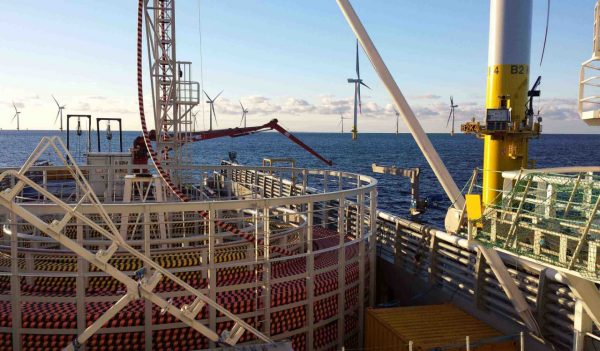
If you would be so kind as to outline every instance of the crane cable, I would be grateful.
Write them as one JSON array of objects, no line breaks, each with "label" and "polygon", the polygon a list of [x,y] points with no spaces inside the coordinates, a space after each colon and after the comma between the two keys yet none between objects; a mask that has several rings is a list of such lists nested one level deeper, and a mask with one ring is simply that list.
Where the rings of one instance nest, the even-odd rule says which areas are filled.
[{"label": "crane cable", "polygon": [[547,40],[549,27],[549,23],[550,11],[551,0],[548,0],[547,3],[547,10],[546,23],[545,32],[542,50],[540,61],[539,65],[541,66],[543,61],[545,51]]},{"label": "crane cable", "polygon": [[[141,124],[144,141],[153,163],[161,178],[167,185],[170,190],[175,194],[177,198],[183,202],[189,202],[190,200],[172,181],[169,175],[162,166],[152,145],[146,122],[144,106],[143,89],[143,74],[142,70],[143,44],[143,26],[144,0],[138,0],[137,37],[137,51],[136,55],[137,71],[138,100]],[[235,226],[215,218],[214,222],[220,228],[242,238],[250,243],[255,243],[254,235],[243,232]],[[287,249],[275,246],[270,246],[271,251],[288,256],[294,254]],[[201,210],[197,212],[206,220],[210,220],[209,214]],[[257,244],[263,244],[265,239],[260,239]],[[156,135],[157,141],[160,136]],[[155,133],[160,134],[159,130]]]},{"label": "crane cable", "polygon": [[[200,101],[203,101],[202,94],[204,90],[204,78],[203,59],[202,38],[201,15],[201,0],[198,0],[198,28],[199,44],[200,66],[200,89],[199,93],[200,97]],[[202,115],[203,129],[206,129],[205,124],[205,104],[201,102],[202,109]]]}]

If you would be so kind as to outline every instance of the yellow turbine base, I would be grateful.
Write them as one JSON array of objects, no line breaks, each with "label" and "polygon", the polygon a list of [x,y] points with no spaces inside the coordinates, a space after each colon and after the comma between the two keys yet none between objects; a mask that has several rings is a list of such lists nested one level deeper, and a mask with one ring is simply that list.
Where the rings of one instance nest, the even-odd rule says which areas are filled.
[{"label": "yellow turbine base", "polygon": [[528,142],[531,134],[521,132],[519,128],[526,117],[525,109],[527,100],[529,71],[529,65],[502,64],[504,65],[492,65],[488,67],[486,108],[492,109],[501,107],[501,97],[505,96],[508,101],[507,107],[511,108],[511,116],[512,126],[509,130],[497,133],[485,135],[484,142],[483,177],[483,185],[482,198],[484,206],[496,203],[499,199],[500,190],[504,187],[501,171],[516,170],[527,166]]}]

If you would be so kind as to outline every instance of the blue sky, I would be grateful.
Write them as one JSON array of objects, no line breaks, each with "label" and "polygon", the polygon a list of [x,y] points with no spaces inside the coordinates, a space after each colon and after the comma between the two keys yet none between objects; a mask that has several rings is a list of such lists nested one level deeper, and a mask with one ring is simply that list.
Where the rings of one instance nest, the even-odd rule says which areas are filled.
[{"label": "blue sky", "polygon": [[[200,80],[200,49],[199,22],[202,30],[203,85],[210,95],[225,91],[216,106],[221,127],[230,127],[239,124],[240,113],[237,101],[242,100],[249,110],[248,125],[259,124],[276,117],[294,131],[337,131],[340,111],[349,118],[353,89],[345,80],[354,74],[354,36],[333,0],[279,1],[237,0],[178,0],[177,5],[177,59],[194,61],[194,79]],[[123,117],[126,129],[140,129],[136,103],[135,62],[136,0],[93,0],[47,1],[31,0],[2,0],[4,29],[0,34],[3,50],[0,68],[0,127],[13,130],[11,100],[22,108],[21,128],[56,129],[53,124],[56,110],[51,94],[67,105],[66,113],[89,113],[96,117]],[[353,4],[404,94],[428,132],[444,132],[449,96],[454,94],[458,120],[466,120],[483,112],[487,58],[489,1],[480,0],[442,1],[384,0],[354,0]],[[540,73],[543,77],[541,105],[545,132],[594,133],[598,131],[579,121],[575,111],[580,63],[591,56],[594,0],[553,1],[548,44],[543,65],[539,66],[546,12],[546,0],[534,0],[534,14],[531,70],[533,79]],[[361,51],[361,76],[373,90],[363,90],[364,115],[360,117],[359,132],[386,132],[395,128],[395,117],[391,111],[389,97]]]}]

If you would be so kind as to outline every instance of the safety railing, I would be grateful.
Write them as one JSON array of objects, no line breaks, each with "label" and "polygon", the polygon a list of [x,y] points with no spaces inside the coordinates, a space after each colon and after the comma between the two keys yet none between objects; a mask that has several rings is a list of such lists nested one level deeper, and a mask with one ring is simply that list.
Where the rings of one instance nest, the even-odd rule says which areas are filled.
[{"label": "safety railing", "polygon": [[511,252],[520,256],[526,256],[532,259],[593,281],[600,281],[597,258],[600,241],[600,227],[598,223],[600,202],[600,177],[594,174],[600,168],[569,168],[514,171],[503,173],[504,183],[500,199],[493,205],[486,208],[482,221],[482,228],[476,231],[475,239],[488,245]]},{"label": "safety railing", "polygon": [[[474,308],[495,317],[494,322],[499,322],[498,317],[518,331],[524,323],[515,312],[514,308],[491,269],[476,247],[468,242],[466,232],[454,236],[430,226],[425,225],[382,211],[377,211],[377,256],[382,267],[390,267],[395,277],[400,269],[422,283],[419,289],[410,299],[416,303],[432,294],[441,293],[467,308]],[[514,255],[501,255],[513,280],[535,313],[535,318],[540,326],[543,338],[559,349],[570,349],[574,338],[574,322],[575,296],[569,287],[555,277],[556,271],[543,265],[517,259]],[[284,190],[291,183],[284,178],[280,179],[276,177],[273,189],[276,194],[281,185]],[[238,180],[252,183],[253,175],[248,173],[237,176]],[[481,188],[479,181],[481,173],[471,188],[471,193],[479,193]],[[356,213],[350,204],[346,213],[347,217],[354,218]],[[500,199],[510,194],[499,189]],[[407,286],[396,287],[406,292]],[[267,196],[271,185],[267,180]],[[463,190],[469,189],[469,182]],[[315,190],[307,189],[307,194]],[[386,279],[385,274],[378,279]]]},{"label": "safety railing", "polygon": [[[369,269],[374,266],[375,250],[372,244],[376,201],[376,182],[372,178],[344,172],[298,169],[297,185],[270,173],[278,170],[267,167],[214,166],[189,168],[195,180],[186,188],[206,196],[210,201],[125,203],[107,202],[102,206],[110,218],[120,229],[127,243],[265,334],[277,339],[291,339],[295,348],[324,349],[337,345],[352,345],[362,338],[363,307],[374,297],[368,292],[375,280]],[[109,275],[97,269],[5,208],[0,208],[4,238],[0,250],[0,312],[0,336],[11,341],[7,347],[11,348],[68,343],[122,295],[123,286]],[[97,339],[112,343],[129,334],[134,345],[144,345],[148,349],[164,347],[165,342],[184,339],[188,348],[207,348],[212,345],[203,337],[186,338],[188,331],[176,320],[158,310],[132,302],[132,307],[117,315],[98,332]],[[65,234],[88,250],[106,249],[111,243],[90,228],[74,219],[65,225]],[[22,198],[20,205],[48,223],[57,218],[58,210],[42,198]],[[117,251],[108,262],[132,277],[145,266],[126,252]],[[163,278],[156,288],[160,295],[178,308],[190,302],[185,292],[175,289],[168,279]],[[223,316],[204,309],[196,317],[215,332],[229,328]],[[43,179],[60,168],[40,167],[31,170],[42,174],[39,184],[50,189]],[[247,240],[219,226],[218,222],[234,226],[253,239]],[[85,216],[94,219],[94,208],[84,203],[77,208]],[[74,204],[79,197],[77,189],[62,198]],[[252,341],[252,335],[244,335],[239,342]],[[93,172],[93,167],[83,166],[82,172]],[[275,247],[285,249],[289,254],[273,251]],[[198,212],[209,213],[209,218],[201,217]],[[53,314],[62,321],[55,324]],[[153,335],[145,341],[141,335]]]}]

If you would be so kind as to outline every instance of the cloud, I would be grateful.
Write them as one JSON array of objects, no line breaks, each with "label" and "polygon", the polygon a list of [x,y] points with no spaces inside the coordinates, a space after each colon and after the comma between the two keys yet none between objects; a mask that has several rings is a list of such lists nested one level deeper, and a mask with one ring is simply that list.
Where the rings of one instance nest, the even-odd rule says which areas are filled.
[{"label": "cloud", "polygon": [[262,96],[256,95],[252,96],[250,96],[243,99],[246,101],[252,104],[259,104],[268,103],[270,100],[270,98]]},{"label": "cloud", "polygon": [[340,115],[338,114],[350,113],[353,109],[353,99],[349,98],[336,99],[332,96],[325,96],[321,98],[321,99],[316,109],[317,114],[332,115],[330,114]]},{"label": "cloud", "polygon": [[547,120],[579,120],[579,115],[577,111],[577,99],[557,98],[552,98],[550,99],[544,99],[540,106],[540,113],[543,118]]},{"label": "cloud", "polygon": [[76,104],[74,110],[85,111],[89,111],[91,110],[91,106],[90,103],[86,102],[78,102],[80,103]]},{"label": "cloud", "polygon": [[[247,110],[249,114],[258,115],[267,115],[276,113],[282,111],[282,106],[274,102],[269,98],[264,96],[254,95],[252,96],[244,97],[240,99]],[[241,115],[241,107],[238,101],[229,100],[228,98],[222,97],[215,101],[215,110],[217,114],[236,115]]]},{"label": "cloud", "polygon": [[73,105],[67,105],[66,111],[69,113],[74,113],[83,112],[95,114],[112,114],[125,115],[134,114],[138,113],[138,110],[134,108],[131,108],[131,104],[117,101],[111,101],[107,102],[101,101],[80,101]]},{"label": "cloud", "polygon": [[440,95],[430,94],[426,94],[424,95],[416,96],[411,99],[418,100],[436,100],[441,98],[441,96]]},{"label": "cloud", "polygon": [[438,116],[440,115],[440,111],[432,109],[432,108],[421,106],[417,106],[419,107],[415,107],[413,111],[418,118],[425,118]]},{"label": "cloud", "polygon": [[2,104],[7,106],[8,107],[13,108],[13,103],[18,108],[24,108],[27,106],[31,107],[32,105],[35,106],[40,106],[39,100],[41,99],[39,94],[35,94],[37,95],[33,95],[27,96],[12,100],[3,101]]},{"label": "cloud", "polygon": [[282,112],[292,114],[300,114],[307,113],[315,111],[316,107],[307,101],[307,100],[295,98],[287,98],[282,107]]}]

